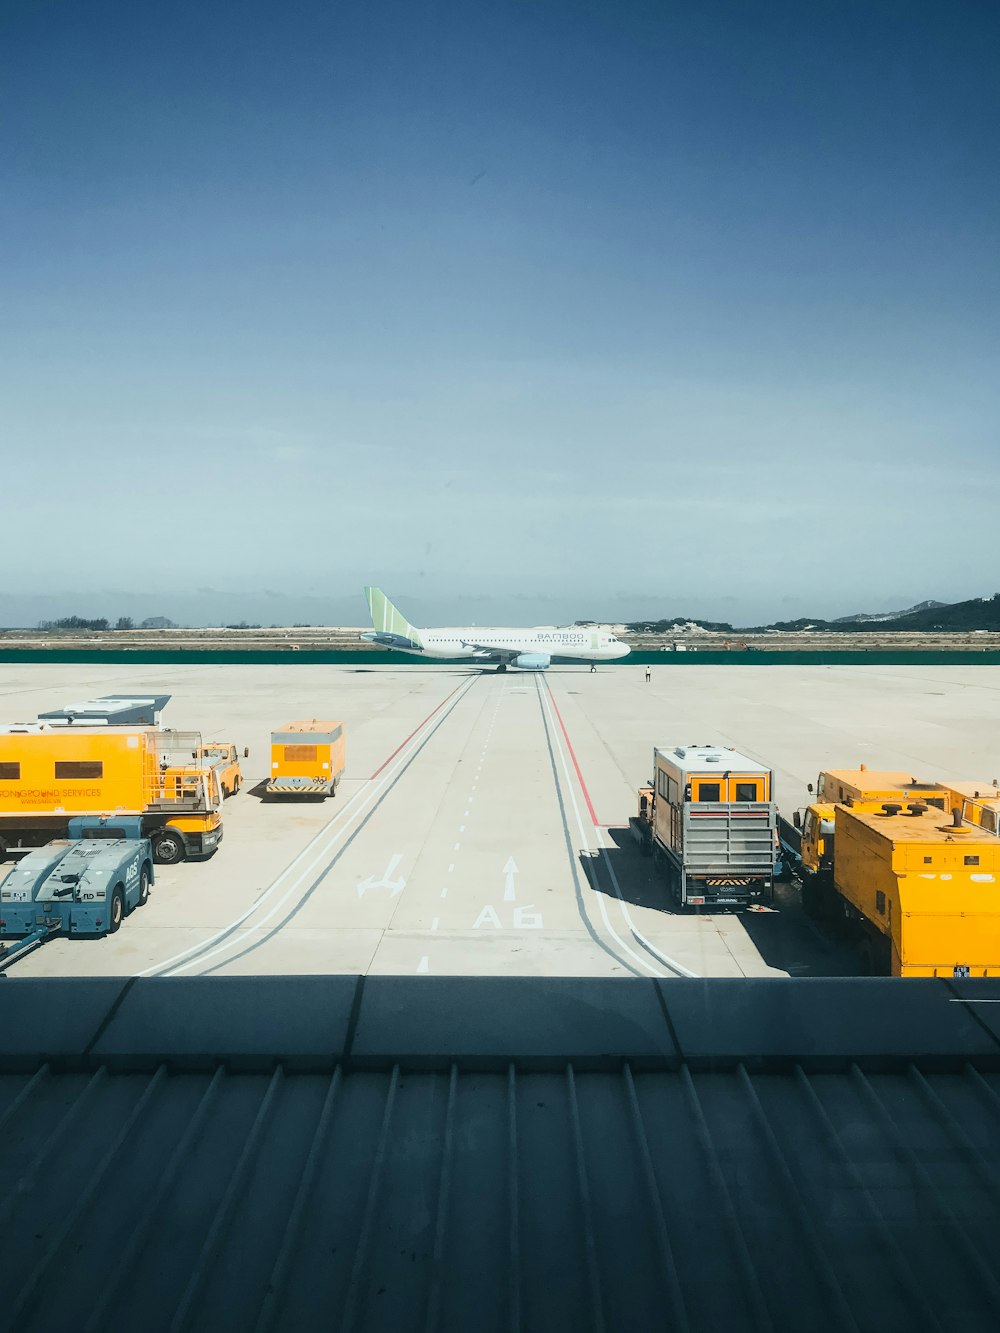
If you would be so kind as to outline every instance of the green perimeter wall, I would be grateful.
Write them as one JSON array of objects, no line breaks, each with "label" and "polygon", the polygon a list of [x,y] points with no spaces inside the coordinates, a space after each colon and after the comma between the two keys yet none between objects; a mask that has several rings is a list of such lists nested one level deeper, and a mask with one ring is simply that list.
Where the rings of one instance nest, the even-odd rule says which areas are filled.
[{"label": "green perimeter wall", "polygon": [[[0,664],[68,663],[91,664],[183,665],[219,664],[224,665],[380,665],[396,667],[428,665],[428,659],[390,651],[261,650],[257,651],[211,650],[84,650],[0,649]],[[1000,666],[1000,650],[957,650],[952,651],[932,650],[738,651],[690,651],[686,652],[634,651],[624,661],[598,664],[602,670],[610,666],[781,666],[934,666],[979,665]],[[472,665],[468,659],[434,659],[430,664]]]}]

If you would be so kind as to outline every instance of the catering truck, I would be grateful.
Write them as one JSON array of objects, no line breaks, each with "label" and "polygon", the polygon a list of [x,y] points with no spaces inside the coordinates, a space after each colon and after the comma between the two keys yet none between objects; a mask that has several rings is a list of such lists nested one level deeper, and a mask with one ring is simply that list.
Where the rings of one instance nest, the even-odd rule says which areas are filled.
[{"label": "catering truck", "polygon": [[0,726],[0,861],[11,851],[30,849],[67,835],[70,820],[77,816],[138,816],[157,863],[168,864],[213,853],[222,837],[222,791],[217,772],[200,760],[201,735],[196,732],[166,731],[150,725],[58,725],[41,722]]},{"label": "catering truck", "polygon": [[777,857],[777,812],[772,797],[772,772],[766,766],[730,748],[708,745],[655,748],[653,781],[639,789],[639,812],[630,824],[641,845],[654,855],[675,905],[744,907],[772,901]]}]

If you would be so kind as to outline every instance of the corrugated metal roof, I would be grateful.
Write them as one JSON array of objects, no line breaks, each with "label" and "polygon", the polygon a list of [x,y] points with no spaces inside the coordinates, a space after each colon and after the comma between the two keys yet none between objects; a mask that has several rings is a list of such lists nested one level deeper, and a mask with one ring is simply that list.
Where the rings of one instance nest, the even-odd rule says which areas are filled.
[{"label": "corrugated metal roof", "polygon": [[[218,979],[0,984],[0,1068],[0,1154],[6,1188],[0,1201],[5,1329],[289,1330],[322,1328],[399,1330],[722,1329],[994,1330],[1000,1308],[1000,1050],[988,1000],[999,990],[891,981],[836,983],[575,983],[375,978]],[[827,1013],[810,1036],[800,1022]]]}]

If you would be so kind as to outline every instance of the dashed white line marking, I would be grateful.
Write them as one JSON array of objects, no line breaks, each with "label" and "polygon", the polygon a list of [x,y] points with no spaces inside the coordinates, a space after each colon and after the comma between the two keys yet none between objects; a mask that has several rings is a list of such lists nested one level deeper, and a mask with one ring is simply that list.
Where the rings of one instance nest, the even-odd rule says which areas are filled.
[{"label": "dashed white line marking", "polygon": [[440,896],[443,899],[447,897],[448,890],[446,885],[441,891]]},{"label": "dashed white line marking", "polygon": [[464,834],[465,829],[465,825],[461,825],[459,828],[459,832]]},{"label": "dashed white line marking", "polygon": [[461,845],[460,842],[456,842],[453,847],[453,850],[457,851],[459,850]]},{"label": "dashed white line marking", "polygon": [[417,973],[429,973],[429,957],[425,955],[421,957],[416,970]]},{"label": "dashed white line marking", "polygon": [[468,807],[463,813],[463,818],[468,816],[469,812]]},{"label": "dashed white line marking", "polygon": [[437,931],[439,924],[439,917],[432,918],[431,927],[430,927],[432,931]]},{"label": "dashed white line marking", "polygon": [[448,873],[450,873],[454,871],[454,863],[450,863],[448,867]]}]

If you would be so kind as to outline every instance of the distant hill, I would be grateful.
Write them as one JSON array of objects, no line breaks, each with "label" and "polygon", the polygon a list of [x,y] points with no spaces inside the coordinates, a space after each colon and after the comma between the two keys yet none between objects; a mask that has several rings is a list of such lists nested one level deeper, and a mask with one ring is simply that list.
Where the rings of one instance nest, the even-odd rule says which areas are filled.
[{"label": "distant hill", "polygon": [[858,628],[887,629],[891,631],[966,632],[977,630],[1000,631],[1000,592],[988,598],[978,598],[953,604],[935,604],[925,609],[918,609],[894,618],[889,624],[861,623],[855,622],[854,626],[838,626],[838,628]]},{"label": "distant hill", "polygon": [[[1000,632],[1000,592],[993,596],[949,604],[928,600],[904,611],[875,615],[863,613],[830,621],[805,617],[789,621],[743,628],[744,633],[772,630],[790,632],[814,631],[863,633],[868,632],[890,633],[901,632],[970,632],[978,630]],[[629,631],[667,633],[673,630],[705,630],[720,633],[740,633],[731,624],[675,617],[671,619],[633,622],[626,627]]]},{"label": "distant hill", "polygon": [[833,625],[848,624],[856,625],[866,622],[883,622],[897,620],[907,616],[921,612],[945,607],[947,604],[933,600],[926,600],[906,609],[892,612],[868,614],[862,613],[840,617],[831,622]]},{"label": "distant hill", "polygon": [[672,630],[702,630],[721,633],[734,632],[731,624],[724,622],[715,622],[678,616],[670,619],[640,621],[628,623],[626,627],[629,631],[640,632],[668,633]]}]

